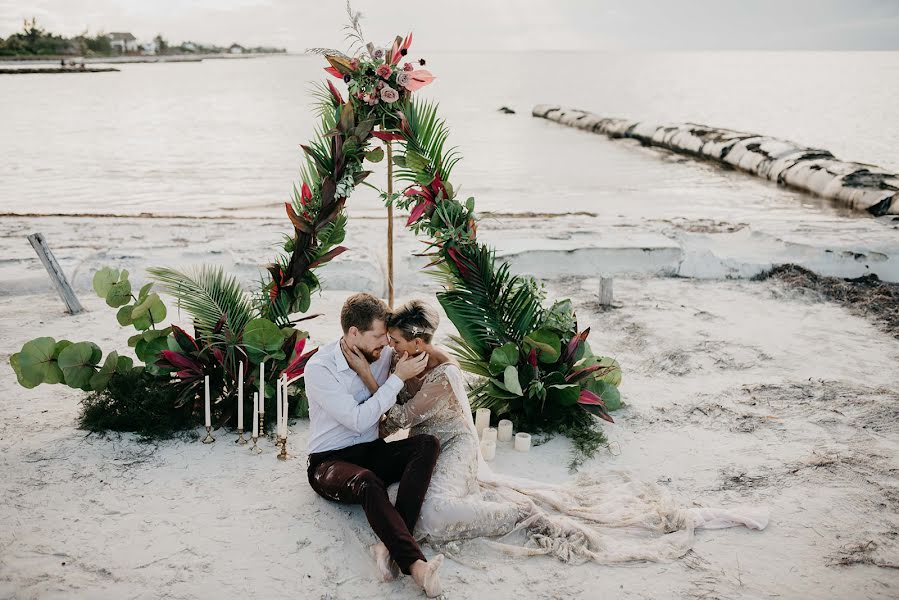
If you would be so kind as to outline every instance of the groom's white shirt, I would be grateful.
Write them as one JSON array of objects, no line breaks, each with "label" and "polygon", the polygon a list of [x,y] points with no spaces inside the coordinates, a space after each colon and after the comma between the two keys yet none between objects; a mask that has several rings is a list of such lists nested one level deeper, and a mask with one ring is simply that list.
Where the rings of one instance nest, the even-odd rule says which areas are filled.
[{"label": "groom's white shirt", "polygon": [[375,394],[371,394],[358,374],[349,366],[341,350],[339,339],[322,347],[308,362],[305,369],[305,388],[309,403],[310,433],[307,449],[309,453],[338,449],[361,443],[373,441],[378,438],[378,426],[381,416],[395,404],[397,395],[404,385],[400,377],[390,373],[393,351],[388,345],[384,347],[378,360],[370,365],[371,371],[380,387]]}]

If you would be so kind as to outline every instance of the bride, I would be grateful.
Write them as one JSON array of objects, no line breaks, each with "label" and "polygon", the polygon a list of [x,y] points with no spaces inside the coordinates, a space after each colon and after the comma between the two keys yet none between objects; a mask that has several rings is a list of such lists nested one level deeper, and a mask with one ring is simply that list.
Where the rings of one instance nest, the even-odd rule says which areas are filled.
[{"label": "bride", "polygon": [[[397,356],[427,354],[429,358],[425,372],[410,380],[382,421],[382,438],[402,429],[410,429],[410,434],[431,434],[440,440],[441,450],[414,534],[417,539],[438,543],[478,537],[504,537],[521,530],[527,540],[523,545],[494,541],[503,551],[520,555],[551,554],[567,562],[593,561],[607,563],[641,560],[668,560],[682,556],[691,548],[694,528],[719,528],[740,525],[762,530],[768,522],[766,509],[687,508],[677,504],[661,486],[640,482],[621,472],[582,474],[568,484],[557,485],[497,474],[483,460],[461,369],[447,351],[432,342],[440,317],[430,305],[415,299],[398,308],[387,320],[389,342]],[[350,364],[374,394],[378,387],[363,355],[350,356]]]}]

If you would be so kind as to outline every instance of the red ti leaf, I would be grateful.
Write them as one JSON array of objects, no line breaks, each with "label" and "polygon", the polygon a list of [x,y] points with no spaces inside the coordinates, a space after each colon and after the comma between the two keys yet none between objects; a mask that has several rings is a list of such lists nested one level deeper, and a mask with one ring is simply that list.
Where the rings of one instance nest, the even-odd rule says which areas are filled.
[{"label": "red ti leaf", "polygon": [[424,214],[427,207],[431,202],[424,200],[416,205],[411,212],[410,216],[406,224],[407,227],[411,225],[417,221]]},{"label": "red ti leaf", "polygon": [[584,409],[598,417],[611,423],[614,423],[614,421],[607,411],[604,403],[601,398],[591,391],[590,390],[582,389],[577,403]]},{"label": "red ti leaf", "polygon": [[342,246],[338,246],[326,253],[316,260],[309,265],[308,268],[314,268],[323,264],[330,261],[330,260],[349,249],[343,246]]},{"label": "red ti leaf", "polygon": [[327,83],[329,90],[336,101],[338,105],[342,105],[344,102],[342,97],[340,93],[330,80],[328,80]]},{"label": "red ti leaf", "polygon": [[567,346],[562,359],[563,362],[567,362],[574,357],[580,344],[586,340],[590,332],[590,328],[589,327],[573,337]]},{"label": "red ti leaf", "polygon": [[324,70],[333,76],[342,80],[344,75],[340,73],[336,68],[332,67],[325,67]]},{"label": "red ti leaf", "polygon": [[297,230],[307,234],[312,235],[313,231],[312,227],[305,221],[298,216],[290,203],[285,203],[286,210],[288,217],[293,225]]},{"label": "red ti leaf", "polygon": [[395,132],[373,131],[371,135],[383,141],[390,141],[401,140],[405,139],[403,135]]}]

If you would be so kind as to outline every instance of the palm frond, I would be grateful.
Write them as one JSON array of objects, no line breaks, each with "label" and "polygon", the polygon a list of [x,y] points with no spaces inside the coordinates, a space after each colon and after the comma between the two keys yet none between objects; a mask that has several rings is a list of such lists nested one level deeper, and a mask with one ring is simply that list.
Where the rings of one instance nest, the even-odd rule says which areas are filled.
[{"label": "palm frond", "polygon": [[494,265],[494,252],[486,245],[457,248],[469,272],[462,278],[444,264],[437,272],[437,276],[448,289],[438,294],[438,300],[466,343],[468,349],[480,355],[483,360],[489,360],[489,351],[509,341],[520,345],[524,337],[536,328],[542,319],[543,309],[527,282],[520,277],[511,275],[508,264]]},{"label": "palm frond", "polygon": [[233,335],[240,335],[247,323],[257,315],[257,311],[247,297],[237,279],[225,273],[221,267],[204,265],[189,272],[163,267],[154,267],[147,270],[150,276],[161,284],[162,289],[176,298],[178,306],[190,313],[199,332],[209,335],[215,328],[217,323],[224,317],[226,327]]},{"label": "palm frond", "polygon": [[[444,119],[439,118],[437,111],[439,105],[435,102],[415,97],[405,104],[402,110],[412,132],[411,136],[407,135],[405,142],[405,151],[412,150],[428,160],[430,169],[436,169],[442,180],[447,182],[453,168],[461,158],[455,147],[446,150],[445,145],[449,135],[449,129]],[[413,170],[406,168],[399,168],[396,173],[397,179],[414,181],[416,174]]]}]

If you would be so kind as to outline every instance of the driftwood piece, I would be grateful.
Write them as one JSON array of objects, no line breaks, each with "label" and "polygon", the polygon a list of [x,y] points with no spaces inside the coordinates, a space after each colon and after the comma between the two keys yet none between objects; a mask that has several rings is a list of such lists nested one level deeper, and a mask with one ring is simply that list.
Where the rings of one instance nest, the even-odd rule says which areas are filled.
[{"label": "driftwood piece", "polygon": [[613,279],[610,277],[600,277],[599,294],[599,303],[603,306],[611,306],[613,301]]},{"label": "driftwood piece", "polygon": [[27,237],[48,273],[55,288],[66,306],[66,311],[73,315],[84,311],[65,275],[48,246],[45,239],[41,233],[35,233],[27,236]]}]

